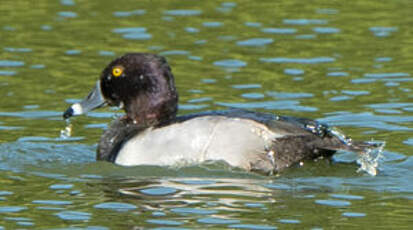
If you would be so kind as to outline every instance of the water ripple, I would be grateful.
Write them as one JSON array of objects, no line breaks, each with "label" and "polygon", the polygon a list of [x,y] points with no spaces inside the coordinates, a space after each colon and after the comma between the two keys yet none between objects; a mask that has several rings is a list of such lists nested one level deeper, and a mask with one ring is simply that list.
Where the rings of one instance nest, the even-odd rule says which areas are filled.
[{"label": "water ripple", "polygon": [[349,96],[354,96],[369,95],[370,93],[369,91],[365,91],[361,90],[362,91],[350,90],[342,90],[341,92],[344,94],[351,95]]},{"label": "water ripple", "polygon": [[124,27],[122,28],[116,28],[112,30],[113,33],[122,34],[122,37],[126,39],[135,40],[147,40],[152,38],[152,35],[148,33],[147,34],[147,29],[144,27]]},{"label": "water ripple", "polygon": [[249,27],[261,27],[262,24],[257,22],[245,22],[244,24]]},{"label": "water ripple", "polygon": [[301,106],[299,101],[287,100],[283,100],[285,101],[275,101],[253,102],[242,103],[224,102],[217,102],[214,104],[221,106],[232,108],[247,109],[258,109],[279,110],[290,110],[294,111],[313,112],[318,110],[317,108],[313,107],[305,106]]},{"label": "water ripple", "polygon": [[179,110],[199,110],[204,109],[209,107],[209,105],[205,104],[195,104],[197,105],[191,104],[179,104],[178,106]]},{"label": "water ripple", "polygon": [[346,72],[330,72],[326,74],[328,75],[326,76],[333,77],[346,77],[350,75]]},{"label": "water ripple", "polygon": [[102,50],[97,53],[101,56],[114,56],[115,54],[115,52],[111,51],[106,51]]},{"label": "water ripple", "polygon": [[300,220],[292,219],[280,219],[279,222],[285,224],[298,224],[302,222]]},{"label": "water ripple", "polygon": [[413,117],[395,116],[375,115],[369,112],[359,113],[355,113],[345,112],[347,113],[338,114],[330,116],[325,118],[319,119],[320,121],[328,123],[332,125],[339,126],[346,126],[365,127],[377,129],[387,130],[394,131],[409,131],[413,130],[413,128],[391,124],[392,123],[400,123],[411,122],[413,121]]},{"label": "water ripple", "polygon": [[164,56],[179,55],[183,55],[185,56],[190,55],[190,52],[185,50],[167,50],[169,51],[164,51],[159,53],[159,55]]},{"label": "water ripple", "polygon": [[214,210],[201,209],[199,208],[172,208],[171,211],[176,213],[183,214],[193,214],[204,215],[208,215],[213,214],[218,212]]},{"label": "water ripple", "polygon": [[64,18],[76,18],[78,16],[77,13],[70,11],[64,11],[56,13],[59,15],[57,16],[60,16]]},{"label": "water ripple", "polygon": [[370,27],[369,30],[377,37],[387,37],[391,35],[394,32],[398,31],[398,28],[396,27]]},{"label": "water ripple", "polygon": [[153,219],[150,219],[145,221],[152,224],[164,225],[168,225],[175,226],[181,225],[184,223],[182,222],[170,220]]},{"label": "water ripple", "polygon": [[317,25],[327,24],[328,22],[327,20],[321,19],[284,19],[283,22],[284,24],[295,25],[302,25],[319,24]]},{"label": "water ripple", "polygon": [[274,226],[264,225],[246,224],[235,224],[234,225],[230,225],[227,227],[231,228],[242,229],[261,230],[274,230],[278,228]]},{"label": "water ripple", "polygon": [[375,58],[375,61],[378,62],[389,62],[393,60],[393,58],[389,57],[379,57]]},{"label": "water ripple", "polygon": [[45,68],[45,65],[43,64],[34,64],[30,66],[30,68],[35,69],[41,69]]},{"label": "water ripple", "polygon": [[315,200],[316,205],[317,204],[329,206],[342,207],[346,206],[350,206],[351,204],[352,203],[348,201],[336,200]]},{"label": "water ripple", "polygon": [[139,190],[142,193],[147,195],[160,196],[168,195],[176,193],[178,191],[174,188],[168,187],[153,187],[151,188],[147,188]]},{"label": "water ripple", "polygon": [[278,57],[274,58],[262,58],[258,59],[262,62],[273,63],[290,63],[309,64],[313,64],[326,63],[333,62],[337,59],[330,57],[324,57],[304,58],[291,58],[281,57]]},{"label": "water ripple", "polygon": [[246,62],[234,59],[227,59],[223,60],[215,61],[213,64],[216,66],[227,68],[237,68],[244,67],[248,64]]},{"label": "water ripple", "polygon": [[18,206],[0,206],[0,213],[12,213],[19,212],[23,210],[26,210],[27,208],[28,207]]},{"label": "water ripple", "polygon": [[16,225],[23,226],[32,226],[36,225],[32,222],[24,221],[20,221],[16,222]]},{"label": "water ripple", "polygon": [[202,11],[200,10],[181,9],[179,10],[170,10],[164,11],[164,14],[172,16],[194,16],[201,15],[202,13]]},{"label": "water ripple", "polygon": [[15,193],[8,191],[3,191],[5,190],[1,191],[0,192],[0,196],[8,196],[13,194]]},{"label": "water ripple", "polygon": [[235,85],[230,86],[235,89],[253,89],[262,88],[262,85],[260,84],[239,84]]},{"label": "water ripple", "polygon": [[75,4],[74,0],[60,0],[60,2],[62,5],[69,6],[74,6]]},{"label": "water ripple", "polygon": [[406,77],[410,77],[410,74],[401,72],[396,72],[398,73],[368,73],[364,74],[364,77],[369,78],[381,78],[379,79],[387,78],[391,78]]},{"label": "water ripple", "polygon": [[267,95],[273,97],[283,99],[292,99],[305,98],[309,98],[314,97],[314,95],[310,93],[303,93],[297,92],[299,93],[293,93],[281,92],[269,91],[271,92],[266,92]]},{"label": "water ripple", "polygon": [[66,190],[71,189],[73,188],[73,184],[54,184],[48,187],[51,189],[54,190]]},{"label": "water ripple", "polygon": [[18,61],[4,60],[0,60],[0,67],[19,67],[24,66],[25,63],[22,61]]},{"label": "water ripple", "polygon": [[66,53],[64,54],[71,55],[78,55],[82,53],[82,51],[78,50],[68,50],[64,52]]},{"label": "water ripple", "polygon": [[117,11],[112,14],[116,17],[127,17],[137,15],[144,15],[146,12],[146,10],[138,9],[140,10],[126,11]]},{"label": "water ripple", "polygon": [[198,28],[190,27],[185,27],[185,31],[189,33],[198,33],[200,30]]},{"label": "water ripple", "polygon": [[245,93],[241,95],[243,98],[252,99],[261,99],[265,97],[265,95],[261,93]]},{"label": "water ripple", "polygon": [[241,41],[238,41],[236,44],[240,46],[262,46],[273,43],[274,40],[270,38],[254,38],[250,39]]},{"label": "water ripple", "polygon": [[59,200],[36,200],[32,201],[33,204],[37,204],[52,205],[69,205],[73,203],[74,202],[69,201]]},{"label": "water ripple", "polygon": [[148,40],[152,38],[152,35],[148,33],[129,33],[122,35],[123,38],[131,40]]},{"label": "water ripple", "polygon": [[53,27],[49,25],[43,25],[42,24],[41,29],[45,31],[49,31],[53,29]]},{"label": "water ripple", "polygon": [[340,31],[340,29],[331,27],[316,27],[312,29],[315,32],[321,34],[330,34],[339,33]]},{"label": "water ripple", "polygon": [[354,98],[344,95],[340,95],[342,96],[335,96],[329,99],[331,101],[343,101],[352,99]]},{"label": "water ripple", "polygon": [[333,9],[329,8],[327,9],[318,9],[315,11],[319,14],[327,14],[331,15],[334,14],[338,14],[340,11],[336,9]]},{"label": "water ripple", "polygon": [[197,220],[197,222],[205,224],[235,224],[240,223],[240,220],[231,219],[227,219],[211,217],[206,217],[208,218],[201,218]]},{"label": "water ripple", "polygon": [[205,27],[209,27],[214,28],[223,26],[223,23],[221,22],[204,22],[201,24]]},{"label": "water ripple", "polygon": [[10,52],[25,53],[32,52],[32,49],[30,48],[17,48],[9,47],[5,47],[4,50]]},{"label": "water ripple", "polygon": [[260,30],[264,33],[273,34],[295,34],[297,31],[297,29],[291,28],[264,28]]},{"label": "water ripple", "polygon": [[347,217],[357,218],[361,217],[365,217],[366,215],[365,213],[351,212],[344,212],[342,215],[342,216]]},{"label": "water ripple", "polygon": [[13,76],[17,74],[17,73],[18,72],[14,71],[0,70],[0,76]]},{"label": "water ripple", "polygon": [[144,27],[126,27],[122,28],[116,28],[111,31],[114,33],[122,34],[129,33],[143,33],[147,31],[148,30]]},{"label": "water ripple", "polygon": [[317,38],[317,35],[315,34],[301,34],[303,35],[298,35],[294,37],[297,39],[313,39]]},{"label": "water ripple", "polygon": [[134,205],[126,203],[114,202],[105,202],[107,203],[102,203],[95,205],[94,204],[94,208],[103,209],[109,209],[119,211],[126,211],[136,209],[138,208]]},{"label": "water ripple", "polygon": [[413,146],[413,138],[410,138],[404,141],[402,142],[405,144]]},{"label": "water ripple", "polygon": [[328,195],[334,198],[340,199],[355,200],[362,200],[365,198],[362,196],[355,195],[343,194],[330,194]]},{"label": "water ripple", "polygon": [[300,69],[296,69],[288,68],[286,69],[284,69],[284,73],[288,75],[294,75],[292,76],[302,75],[304,74],[304,70]]},{"label": "water ripple", "polygon": [[78,221],[85,221],[90,219],[92,215],[91,213],[75,211],[64,211],[54,214],[59,217],[59,218],[63,220]]}]

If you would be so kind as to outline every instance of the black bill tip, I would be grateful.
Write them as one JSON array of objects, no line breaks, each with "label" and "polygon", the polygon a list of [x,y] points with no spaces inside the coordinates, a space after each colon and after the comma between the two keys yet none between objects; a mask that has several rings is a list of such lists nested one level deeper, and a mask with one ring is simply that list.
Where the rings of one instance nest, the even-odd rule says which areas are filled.
[{"label": "black bill tip", "polygon": [[63,114],[63,118],[66,119],[71,118],[69,117],[73,116],[74,111],[72,107],[69,107]]}]

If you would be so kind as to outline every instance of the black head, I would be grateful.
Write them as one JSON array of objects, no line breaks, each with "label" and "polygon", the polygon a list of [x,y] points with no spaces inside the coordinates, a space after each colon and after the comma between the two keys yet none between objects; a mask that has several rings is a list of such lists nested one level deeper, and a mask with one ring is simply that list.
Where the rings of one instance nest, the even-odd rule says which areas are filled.
[{"label": "black head", "polygon": [[[103,70],[100,79],[95,88],[83,102],[72,105],[64,115],[65,118],[75,115],[82,114],[90,110],[101,106],[105,103],[114,106],[119,106],[124,108],[127,114],[127,118],[135,123],[149,125],[154,125],[172,119],[176,116],[178,97],[174,83],[174,78],[171,72],[169,65],[163,57],[157,55],[144,53],[129,53],[114,60]],[[90,106],[88,102],[92,102]]]}]

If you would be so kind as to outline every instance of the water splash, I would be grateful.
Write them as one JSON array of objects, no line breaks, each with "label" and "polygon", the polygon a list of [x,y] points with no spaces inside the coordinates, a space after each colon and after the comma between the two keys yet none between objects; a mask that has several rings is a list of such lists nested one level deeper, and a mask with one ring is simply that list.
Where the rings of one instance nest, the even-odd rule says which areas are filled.
[{"label": "water splash", "polygon": [[335,127],[332,127],[328,129],[328,132],[339,139],[340,141],[348,146],[352,146],[353,145],[352,140],[351,138],[345,135],[342,131]]},{"label": "water splash", "polygon": [[[361,166],[358,168],[357,172],[361,172],[363,171],[367,173],[372,176],[376,176],[378,172],[379,163],[380,159],[384,158],[382,153],[385,146],[385,141],[375,141],[371,141],[365,142],[368,146],[364,147],[364,150],[357,154],[358,158],[356,162]],[[341,142],[345,144],[351,148],[355,147],[357,149],[351,138],[347,136],[337,128],[334,127],[329,129],[329,133],[337,137]]]},{"label": "water splash", "polygon": [[60,138],[63,139],[67,139],[71,137],[72,131],[72,124],[70,123],[70,119],[66,119],[65,121],[66,123],[66,127],[64,129],[60,130]]},{"label": "water splash", "polygon": [[384,158],[383,154],[383,150],[385,146],[385,142],[383,141],[371,141],[366,143],[371,144],[373,145],[371,146],[378,146],[376,147],[368,148],[360,154],[358,154],[359,158],[358,157],[357,162],[360,166],[360,168],[356,171],[359,172],[364,171],[373,176],[377,175],[378,171],[378,168],[380,159]]}]

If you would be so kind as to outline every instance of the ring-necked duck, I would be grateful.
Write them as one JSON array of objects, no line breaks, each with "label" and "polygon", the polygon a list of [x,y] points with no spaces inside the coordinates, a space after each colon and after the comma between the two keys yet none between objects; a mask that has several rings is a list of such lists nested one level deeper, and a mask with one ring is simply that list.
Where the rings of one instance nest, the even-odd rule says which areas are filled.
[{"label": "ring-necked duck", "polygon": [[74,115],[83,114],[91,110],[107,105],[123,107],[127,115],[114,121],[104,133],[98,146],[97,153],[97,160],[104,160],[127,166],[138,165],[170,165],[186,163],[199,163],[205,161],[216,161],[223,160],[232,166],[268,174],[274,173],[304,160],[330,156],[338,150],[361,152],[375,145],[369,143],[352,141],[334,129],[326,125],[313,120],[253,112],[241,110],[215,111],[177,117],[178,96],[171,70],[164,57],[146,53],[130,53],[113,60],[103,71],[93,90],[82,102],[73,104],[62,116],[66,119]]}]

